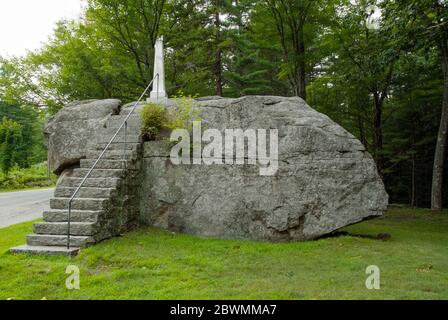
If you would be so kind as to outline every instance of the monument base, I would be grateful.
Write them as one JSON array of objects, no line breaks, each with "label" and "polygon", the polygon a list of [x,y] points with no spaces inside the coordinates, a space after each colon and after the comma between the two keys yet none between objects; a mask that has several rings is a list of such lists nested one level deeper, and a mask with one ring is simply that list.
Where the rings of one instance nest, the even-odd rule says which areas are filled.
[{"label": "monument base", "polygon": [[148,103],[152,103],[167,104],[168,98],[165,91],[164,90],[160,91],[154,90],[152,92],[151,90],[150,96],[147,100]]},{"label": "monument base", "polygon": [[152,98],[147,98],[146,101],[147,103],[151,103],[163,105],[175,105],[175,102],[167,97],[165,96],[166,97]]}]

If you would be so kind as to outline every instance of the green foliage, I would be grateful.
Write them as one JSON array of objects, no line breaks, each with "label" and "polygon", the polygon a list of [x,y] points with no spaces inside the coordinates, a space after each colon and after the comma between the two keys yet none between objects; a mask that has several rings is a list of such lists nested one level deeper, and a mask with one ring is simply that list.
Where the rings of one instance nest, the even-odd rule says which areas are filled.
[{"label": "green foliage", "polygon": [[274,70],[272,62],[263,57],[262,51],[259,46],[252,41],[246,34],[235,33],[233,36],[232,58],[229,64],[229,68],[224,74],[230,87],[224,91],[231,96],[239,97],[245,95],[268,94],[272,89],[272,81],[270,80],[276,76],[268,74]]},{"label": "green foliage", "polygon": [[47,163],[43,162],[24,169],[17,166],[12,167],[9,171],[8,174],[0,173],[0,190],[3,191],[19,190],[23,189],[45,187],[49,187],[55,185],[57,178],[54,174],[48,175]]},{"label": "green foliage", "polygon": [[22,126],[16,122],[6,117],[5,116],[0,124],[0,166],[2,170],[5,174],[8,174],[9,170],[17,163],[18,159],[18,148],[22,142]]},{"label": "green foliage", "polygon": [[317,1],[311,0],[289,0],[285,1],[267,0],[263,0],[264,6],[259,8],[262,10],[268,10],[270,13],[270,23],[276,27],[277,35],[276,39],[279,45],[281,51],[282,59],[279,65],[279,70],[278,77],[289,83],[291,92],[296,96],[306,97],[305,83],[309,78],[314,67],[324,57],[319,54],[322,50],[318,47],[318,43],[326,33],[331,22],[337,15],[336,5],[342,1],[326,0]]},{"label": "green foliage", "polygon": [[388,104],[387,109],[391,111],[385,123],[385,155],[388,160],[385,170],[385,181],[386,187],[394,202],[408,203],[414,206],[425,207],[430,205],[432,166],[436,141],[436,134],[439,124],[440,108],[442,96],[442,85],[437,76],[441,71],[438,62],[438,54],[433,50],[426,52],[420,49],[415,55],[407,54],[403,56],[398,67],[401,72],[397,81],[400,85],[394,87],[394,98]]},{"label": "green foliage", "polygon": [[168,128],[172,130],[179,129],[185,129],[191,132],[194,121],[202,121],[199,117],[201,110],[199,107],[194,104],[194,100],[197,96],[186,95],[182,90],[179,90],[173,98],[176,103],[176,108],[169,112],[169,119]]},{"label": "green foliage", "polygon": [[106,98],[119,98],[126,102],[133,101],[141,92],[152,75],[153,46],[159,33],[161,14],[165,1],[105,0],[89,0],[82,21],[59,21],[51,39],[42,49],[23,58],[0,59],[0,99],[7,102],[20,105],[24,104],[47,108],[50,114],[54,114],[66,103],[75,100]]},{"label": "green foliage", "polygon": [[33,164],[39,163],[46,160],[47,155],[44,143],[43,130],[44,120],[42,117],[42,113],[30,106],[20,106],[7,104],[0,101],[0,120],[5,117],[14,121],[21,126],[21,136],[20,143],[16,142],[15,146],[16,154],[15,163],[19,166],[23,168],[27,167]]},{"label": "green foliage", "polygon": [[140,117],[142,121],[142,129],[144,133],[148,135],[150,139],[154,139],[159,132],[162,128],[167,127],[168,123],[168,115],[165,108],[163,106],[153,103],[147,103],[143,108],[140,113]]},{"label": "green foliage", "polygon": [[166,107],[153,103],[149,103],[144,106],[140,113],[140,115],[142,122],[142,129],[144,133],[148,135],[150,139],[154,139],[161,130],[165,128],[170,130],[181,129],[185,129],[191,132],[193,127],[193,122],[202,120],[199,117],[201,112],[200,108],[194,105],[194,100],[196,96],[186,95],[180,89],[177,94],[171,98],[176,102],[176,107],[170,108],[168,112]]}]

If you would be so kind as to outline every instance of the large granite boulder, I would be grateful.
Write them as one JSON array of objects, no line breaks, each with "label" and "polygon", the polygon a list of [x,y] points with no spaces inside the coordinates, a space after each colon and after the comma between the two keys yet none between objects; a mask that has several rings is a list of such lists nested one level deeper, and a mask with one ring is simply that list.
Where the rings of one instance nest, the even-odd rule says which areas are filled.
[{"label": "large granite boulder", "polygon": [[145,142],[140,194],[140,211],[143,222],[174,231],[213,237],[277,241],[314,239],[347,225],[382,215],[388,205],[388,197],[373,160],[360,141],[329,118],[311,108],[300,98],[249,96],[236,99],[210,98],[195,102],[202,108],[203,127],[220,130],[229,129],[278,129],[279,145],[279,169],[273,176],[261,176],[256,165],[200,165],[188,164],[174,165],[170,159],[170,145],[165,141]]},{"label": "large granite boulder", "polygon": [[90,100],[71,103],[64,107],[54,116],[50,119],[45,128],[44,131],[48,148],[48,159],[51,170],[56,174],[60,174],[67,168],[77,163],[83,158],[85,158],[89,143],[95,138],[99,131],[104,125],[109,116],[115,114],[119,113],[121,102],[116,99],[108,99],[104,100]]}]

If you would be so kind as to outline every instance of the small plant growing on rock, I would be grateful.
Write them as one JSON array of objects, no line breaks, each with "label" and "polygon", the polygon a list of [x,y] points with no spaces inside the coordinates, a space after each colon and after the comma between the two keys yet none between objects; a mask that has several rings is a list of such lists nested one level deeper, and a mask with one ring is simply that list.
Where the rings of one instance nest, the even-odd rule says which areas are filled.
[{"label": "small plant growing on rock", "polygon": [[140,114],[142,122],[142,130],[146,139],[151,140],[155,140],[159,134],[164,129],[172,130],[179,129],[186,129],[191,133],[193,129],[193,122],[202,120],[199,117],[201,110],[199,107],[194,105],[194,100],[196,96],[186,96],[180,89],[177,94],[173,98],[176,102],[176,106],[172,108],[166,108],[163,106],[153,103],[149,103],[144,106]]},{"label": "small plant growing on rock", "polygon": [[185,95],[183,91],[179,90],[173,98],[176,102],[176,108],[170,112],[169,118],[169,122],[168,126],[171,130],[180,129],[185,129],[191,132],[194,121],[200,121],[199,116],[201,112],[200,108],[194,105],[194,100],[197,96]]},{"label": "small plant growing on rock", "polygon": [[169,127],[169,119],[168,114],[164,107],[157,104],[152,103],[148,103],[148,104],[144,106],[140,114],[142,122],[142,130],[144,135],[150,140],[154,140],[159,132],[164,128]]},{"label": "small plant growing on rock", "polygon": [[[180,89],[173,98],[176,103],[176,108],[171,110],[169,114],[169,119],[168,128],[171,130],[180,129],[184,129],[188,131],[192,135],[194,123],[196,121],[201,121],[201,118],[199,116],[201,113],[201,108],[193,103],[198,96],[198,95],[190,96],[192,95],[187,95]],[[170,140],[170,145],[174,145],[179,142],[175,140]],[[193,150],[193,140],[191,140],[191,150]]]}]

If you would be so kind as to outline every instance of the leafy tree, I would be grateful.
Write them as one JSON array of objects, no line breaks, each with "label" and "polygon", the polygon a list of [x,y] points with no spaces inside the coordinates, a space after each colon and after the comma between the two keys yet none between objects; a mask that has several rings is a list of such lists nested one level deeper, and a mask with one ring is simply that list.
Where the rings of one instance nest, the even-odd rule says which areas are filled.
[{"label": "leafy tree", "polygon": [[176,0],[168,3],[166,11],[167,19],[162,25],[162,32],[166,35],[167,57],[167,73],[172,92],[182,89],[187,92],[194,94],[208,95],[213,94],[222,96],[226,85],[224,74],[228,66],[228,57],[230,44],[229,29],[233,23],[232,16],[235,11],[235,2],[227,0],[204,0],[194,1]]},{"label": "leafy tree", "polygon": [[[278,72],[274,63],[266,58],[263,53],[263,44],[256,41],[262,40],[255,31],[260,7],[257,9],[254,1],[236,1],[232,7],[227,19],[232,27],[228,31],[228,36],[229,40],[227,65],[224,74],[227,86],[225,91],[227,95],[239,97],[243,95],[258,94],[269,94],[272,90],[272,79],[275,78]],[[265,22],[261,22],[261,28],[265,27]]]},{"label": "leafy tree", "polygon": [[294,95],[299,96],[306,100],[306,84],[312,69],[317,62],[312,57],[314,44],[318,38],[320,33],[324,33],[325,26],[329,24],[329,16],[334,15],[337,1],[289,0],[264,0],[265,4],[272,14],[279,38],[283,55],[283,61],[281,65],[281,74],[282,78],[286,78],[290,84]]},{"label": "leafy tree", "polygon": [[384,135],[385,139],[384,154],[387,161],[384,170],[385,183],[392,201],[402,203],[408,203],[412,206],[430,206],[432,163],[439,121],[439,112],[442,95],[441,81],[437,78],[440,73],[437,50],[426,51],[421,49],[416,51],[403,54],[397,66],[397,74],[395,84],[392,88],[393,96],[389,99],[388,106],[391,111],[384,125]]},{"label": "leafy tree", "polygon": [[394,79],[397,63],[403,50],[407,45],[407,39],[397,33],[391,28],[380,21],[375,28],[369,25],[369,19],[372,13],[370,7],[382,4],[375,0],[373,1],[361,1],[357,3],[347,5],[347,12],[342,14],[339,20],[336,36],[339,40],[342,48],[338,59],[348,61],[352,66],[344,76],[350,83],[356,83],[356,87],[361,88],[363,92],[368,92],[372,105],[372,143],[370,149],[373,153],[380,175],[384,167],[383,140],[383,126],[384,104],[389,95]]},{"label": "leafy tree", "polygon": [[24,168],[42,162],[46,159],[46,148],[44,144],[43,131],[43,124],[44,120],[41,114],[32,107],[30,106],[20,106],[7,104],[0,102],[0,118],[2,119],[6,118],[20,125],[21,129],[21,135],[20,144],[15,145],[16,155],[15,162],[19,167]]},{"label": "leafy tree", "polygon": [[52,114],[69,101],[78,100],[116,97],[128,102],[138,96],[152,77],[154,43],[157,38],[165,0],[143,1],[127,0],[129,1],[89,0],[83,21],[59,21],[50,42],[39,51],[29,54],[26,58],[0,59],[0,94],[4,100],[12,103],[33,105],[37,107],[46,107]]},{"label": "leafy tree", "polygon": [[401,34],[405,34],[408,39],[412,39],[413,45],[415,47],[437,48],[439,52],[443,83],[443,98],[439,129],[437,136],[433,166],[432,183],[431,206],[432,210],[441,210],[443,206],[443,182],[444,164],[446,156],[448,128],[448,19],[448,5],[446,1],[442,0],[412,0],[408,1],[398,0],[387,2],[387,7],[390,13],[388,17],[389,20]]},{"label": "leafy tree", "polygon": [[18,156],[19,151],[18,149],[22,141],[22,126],[16,122],[6,117],[5,116],[0,124],[0,165],[3,172],[7,174],[12,167],[19,161]]},{"label": "leafy tree", "polygon": [[152,77],[153,60],[154,52],[153,48],[158,37],[166,0],[89,0],[86,15],[87,23],[92,25],[97,32],[96,37],[97,41],[101,39],[107,43],[111,51],[117,54],[128,55],[135,67],[133,77],[140,86],[144,87]]},{"label": "leafy tree", "polygon": [[10,59],[0,58],[0,99],[5,102],[15,105],[31,105],[38,109],[47,108],[51,111],[56,111],[61,107],[63,100],[57,88],[49,83],[40,80],[45,77],[50,78],[46,70],[42,69],[40,64],[33,60],[34,55],[32,54],[24,58],[18,58],[14,57]]},{"label": "leafy tree", "polygon": [[238,97],[245,95],[258,94],[267,94],[272,90],[270,78],[272,77],[270,74],[272,69],[274,69],[270,61],[266,60],[262,55],[260,48],[248,39],[246,34],[236,36],[232,45],[231,52],[232,52],[229,65],[225,73],[226,82],[228,85],[227,94]]},{"label": "leafy tree", "polygon": [[166,77],[167,91],[172,94],[182,89],[186,92],[194,94],[197,93],[203,96],[214,94],[216,85],[213,73],[213,62],[216,56],[211,49],[213,45],[212,32],[210,25],[210,16],[205,7],[203,1],[193,1],[175,0],[167,3],[165,19],[161,26],[161,32],[164,36],[166,49],[165,56]]}]

